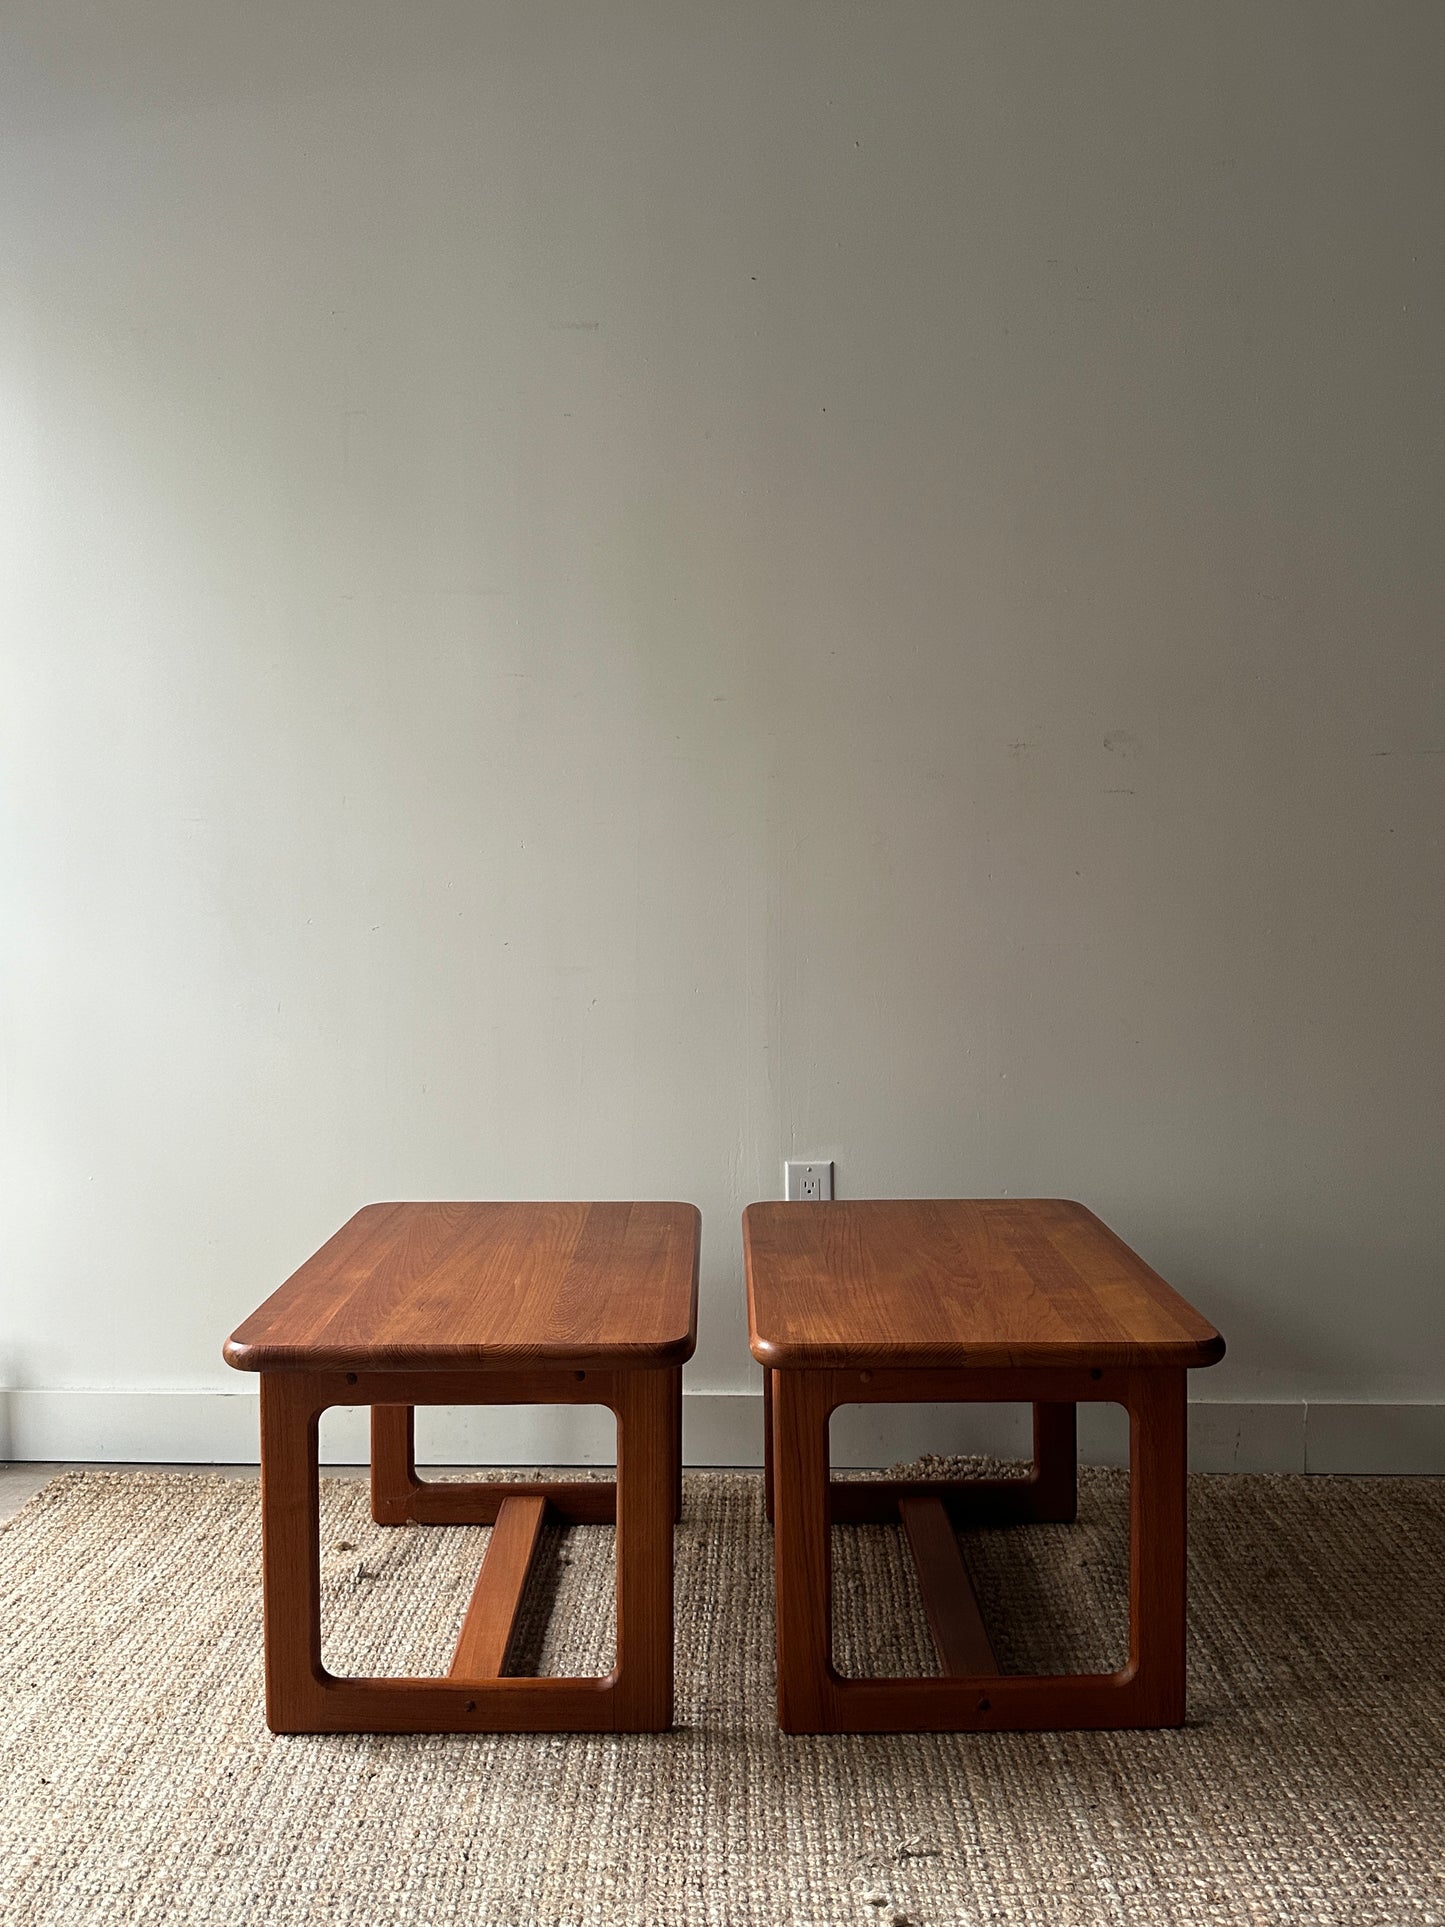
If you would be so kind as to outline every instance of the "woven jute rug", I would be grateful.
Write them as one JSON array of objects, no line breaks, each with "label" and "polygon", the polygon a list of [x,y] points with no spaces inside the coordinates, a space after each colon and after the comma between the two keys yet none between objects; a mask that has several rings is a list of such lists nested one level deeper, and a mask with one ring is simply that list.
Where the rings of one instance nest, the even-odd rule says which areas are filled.
[{"label": "woven jute rug", "polygon": [[[1192,1481],[1191,1720],[1187,1730],[1152,1734],[785,1739],[774,1726],[770,1546],[755,1476],[691,1476],[678,1544],[678,1726],[667,1737],[270,1737],[262,1721],[258,1492],[222,1477],[85,1474],[57,1480],[0,1533],[0,1920],[16,1922],[583,1924],[816,1923],[816,1927],[986,1922],[1379,1924],[1445,1922],[1445,1482],[1208,1477]],[[336,1670],[444,1671],[486,1540],[484,1528],[376,1528],[359,1482],[323,1483],[323,1579],[327,1662]],[[1118,1658],[1128,1524],[1119,1474],[1083,1474],[1080,1523],[968,1535],[969,1557],[1005,1668],[1097,1666]],[[610,1529],[554,1533],[543,1548],[515,1661],[518,1670],[604,1671],[612,1638]],[[932,1656],[906,1556],[891,1528],[837,1533],[838,1662],[847,1670],[929,1670]]]}]

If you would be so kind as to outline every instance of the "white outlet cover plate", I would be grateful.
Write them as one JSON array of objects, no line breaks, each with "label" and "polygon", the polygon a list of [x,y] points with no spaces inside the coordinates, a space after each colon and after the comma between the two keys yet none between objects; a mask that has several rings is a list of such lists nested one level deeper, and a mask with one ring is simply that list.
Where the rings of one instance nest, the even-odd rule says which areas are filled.
[{"label": "white outlet cover plate", "polygon": [[786,1160],[784,1166],[785,1200],[804,1201],[830,1201],[833,1196],[833,1161],[820,1161]]}]

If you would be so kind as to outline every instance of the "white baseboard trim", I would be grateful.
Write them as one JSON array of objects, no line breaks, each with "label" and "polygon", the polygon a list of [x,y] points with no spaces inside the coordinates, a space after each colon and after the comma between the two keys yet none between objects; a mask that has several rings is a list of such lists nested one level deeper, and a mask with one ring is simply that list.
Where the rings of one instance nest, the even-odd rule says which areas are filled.
[{"label": "white baseboard trim", "polygon": [[[253,1390],[234,1391],[0,1390],[0,1460],[135,1463],[254,1463],[258,1455],[257,1401]],[[1191,1464],[1200,1471],[1445,1474],[1445,1403],[1198,1402],[1190,1405]],[[612,1420],[598,1408],[423,1408],[418,1417],[419,1455],[425,1464],[608,1464],[614,1456]],[[848,1407],[833,1420],[834,1461],[843,1468],[881,1465],[929,1452],[990,1452],[1023,1458],[1029,1450],[1028,1407],[946,1406]],[[684,1454],[689,1466],[755,1466],[761,1459],[761,1394],[690,1392],[685,1397]],[[1121,1464],[1127,1455],[1127,1422],[1118,1407],[1086,1406],[1080,1409],[1080,1453],[1086,1463]],[[322,1422],[322,1458],[326,1464],[361,1464],[368,1456],[366,1415],[363,1408],[338,1408]]]}]

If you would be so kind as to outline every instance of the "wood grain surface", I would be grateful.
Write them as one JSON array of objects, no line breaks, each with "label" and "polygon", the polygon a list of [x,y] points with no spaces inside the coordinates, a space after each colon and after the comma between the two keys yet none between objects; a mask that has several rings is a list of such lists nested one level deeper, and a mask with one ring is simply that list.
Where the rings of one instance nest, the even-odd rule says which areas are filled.
[{"label": "wood grain surface", "polygon": [[681,1365],[695,1345],[699,1214],[690,1203],[602,1203],[390,1203],[365,1206],[238,1328],[223,1348],[227,1363],[244,1370],[437,1370],[536,1365],[600,1369]]},{"label": "wood grain surface", "polygon": [[548,1503],[542,1495],[510,1496],[501,1504],[456,1645],[449,1672],[452,1678],[484,1680],[501,1676],[545,1518]]},{"label": "wood grain surface", "polygon": [[744,1214],[751,1350],[764,1365],[776,1368],[997,1365],[1204,1366],[1223,1356],[1224,1344],[1218,1332],[1087,1208],[1064,1200],[901,1200],[753,1203]]}]

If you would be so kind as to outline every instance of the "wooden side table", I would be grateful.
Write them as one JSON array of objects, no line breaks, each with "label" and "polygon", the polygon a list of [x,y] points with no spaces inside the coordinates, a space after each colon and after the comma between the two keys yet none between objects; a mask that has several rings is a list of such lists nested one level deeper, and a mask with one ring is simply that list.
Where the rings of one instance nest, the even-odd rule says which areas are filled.
[{"label": "wooden side table", "polygon": [[[658,1731],[671,1726],[673,1681],[673,1526],[681,1505],[681,1367],[695,1346],[699,1214],[690,1204],[392,1203],[363,1208],[235,1332],[223,1350],[230,1365],[260,1373],[267,1722],[275,1732]],[[321,1655],[317,1429],[321,1411],[338,1404],[372,1406],[372,1512],[379,1523],[490,1524],[493,1529],[449,1673],[445,1678],[339,1678],[325,1671]],[[617,1415],[618,1449],[616,1482],[426,1483],[417,1480],[411,1439],[416,1404],[602,1404]],[[570,1524],[617,1523],[617,1650],[614,1671],[604,1678],[513,1677],[504,1673],[506,1650],[540,1531],[547,1512]]]},{"label": "wooden side table", "polygon": [[[775,1541],[779,1725],[789,1732],[1017,1730],[1175,1726],[1185,1719],[1185,1372],[1223,1356],[1221,1336],[1083,1205],[1055,1200],[949,1200],[753,1204],[744,1215],[751,1349],[764,1367],[766,1488]],[[1112,1401],[1128,1408],[1132,1435],[1129,1661],[1112,1675],[1000,1675],[958,1545],[955,1524],[1073,1520],[1075,1513],[1077,1404]],[[1029,1480],[906,1482],[829,1480],[828,1417],[841,1404],[918,1401],[1025,1401],[1033,1404],[1035,1463]],[[896,1679],[841,1677],[831,1659],[831,1526],[868,1521],[902,1523],[909,1543],[944,1676]]]}]

